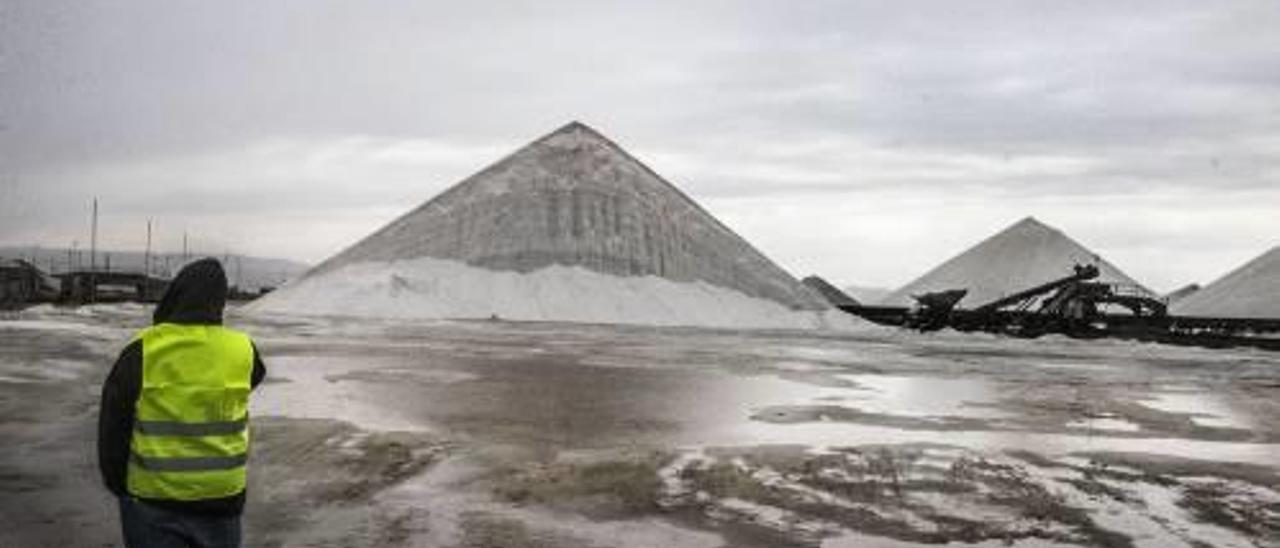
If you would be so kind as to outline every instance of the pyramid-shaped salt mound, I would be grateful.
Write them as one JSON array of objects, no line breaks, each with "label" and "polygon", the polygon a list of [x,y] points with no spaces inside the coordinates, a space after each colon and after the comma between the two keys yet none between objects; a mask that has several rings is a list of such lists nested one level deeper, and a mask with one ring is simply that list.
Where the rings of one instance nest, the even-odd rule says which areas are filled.
[{"label": "pyramid-shaped salt mound", "polygon": [[1097,281],[1131,286],[1147,294],[1152,293],[1118,269],[1058,230],[1029,216],[960,254],[896,291],[884,300],[882,304],[904,306],[915,304],[912,295],[952,289],[967,289],[968,293],[958,305],[962,308],[973,308],[1000,298],[1070,274],[1074,265],[1095,264],[1101,272]]},{"label": "pyramid-shaped salt mound", "polygon": [[254,303],[249,310],[335,315],[504,319],[719,326],[807,326],[815,312],[830,309],[821,299],[661,177],[591,128],[576,122],[543,137],[463,181],[314,268],[296,282]]},{"label": "pyramid-shaped salt mound", "polygon": [[1213,317],[1265,318],[1280,318],[1280,245],[1267,252],[1174,304],[1173,313],[1177,315]]}]

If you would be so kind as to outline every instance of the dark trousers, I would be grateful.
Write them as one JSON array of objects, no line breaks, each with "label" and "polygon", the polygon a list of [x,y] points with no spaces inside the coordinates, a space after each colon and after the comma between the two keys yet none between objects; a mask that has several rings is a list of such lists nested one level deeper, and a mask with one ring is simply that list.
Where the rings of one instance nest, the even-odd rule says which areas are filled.
[{"label": "dark trousers", "polygon": [[239,548],[241,539],[240,515],[224,516],[212,516],[182,513],[148,504],[128,496],[120,498],[121,521],[126,548]]}]

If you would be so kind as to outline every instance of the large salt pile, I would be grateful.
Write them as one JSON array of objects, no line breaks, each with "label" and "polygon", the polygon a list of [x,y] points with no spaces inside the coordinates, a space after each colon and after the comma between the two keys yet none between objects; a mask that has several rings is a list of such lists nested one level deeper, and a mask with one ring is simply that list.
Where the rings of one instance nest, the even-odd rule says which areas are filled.
[{"label": "large salt pile", "polygon": [[1149,294],[1153,294],[1124,273],[1060,231],[1028,217],[972,247],[898,290],[883,300],[882,304],[903,306],[913,304],[912,295],[952,289],[967,289],[968,293],[958,305],[963,308],[972,308],[1031,287],[1072,274],[1073,265],[1095,264],[1101,272],[1097,281],[1131,286],[1136,290]]},{"label": "large salt pile", "polygon": [[854,325],[854,320],[835,310],[668,182],[593,129],[574,121],[461,182],[314,268],[300,279],[248,306],[247,312],[421,318],[477,318],[730,327],[813,327]]},{"label": "large salt pile", "polygon": [[1219,279],[1174,304],[1173,312],[1178,315],[1215,317],[1266,318],[1280,318],[1280,246],[1277,246]]}]

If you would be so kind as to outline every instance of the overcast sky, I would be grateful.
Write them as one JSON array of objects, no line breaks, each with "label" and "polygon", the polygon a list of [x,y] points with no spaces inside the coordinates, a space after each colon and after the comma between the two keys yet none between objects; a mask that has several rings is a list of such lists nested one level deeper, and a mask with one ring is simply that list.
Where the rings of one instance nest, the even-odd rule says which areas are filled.
[{"label": "overcast sky", "polygon": [[617,141],[794,274],[819,273],[837,282],[895,287],[1028,214],[1058,227],[1156,290],[1212,280],[1280,241],[1280,3],[1187,1],[937,2],[548,2],[108,1],[0,0],[0,244],[86,245],[90,197],[101,196],[104,247],[141,249],[148,216],[158,223],[158,247],[175,249],[186,230],[200,252],[236,252],[317,262],[513,149],[571,120],[581,120]]}]

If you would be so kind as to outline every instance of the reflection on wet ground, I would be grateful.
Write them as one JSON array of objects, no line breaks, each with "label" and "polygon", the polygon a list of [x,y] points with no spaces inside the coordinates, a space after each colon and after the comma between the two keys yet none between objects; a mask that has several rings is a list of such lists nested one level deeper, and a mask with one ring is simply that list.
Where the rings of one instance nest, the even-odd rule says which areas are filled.
[{"label": "reflection on wet ground", "polygon": [[[1109,341],[1035,340],[873,330],[855,334],[721,331],[582,325],[312,319],[255,321],[239,319],[266,355],[270,373],[253,400],[258,469],[272,472],[250,499],[263,513],[247,523],[259,545],[478,546],[901,546],[953,542],[966,546],[1277,546],[1280,519],[1280,356],[1248,350],[1199,350]],[[6,513],[43,532],[16,538],[64,545],[73,532],[40,525],[40,517],[83,505],[87,488],[96,493],[90,463],[77,456],[81,472],[55,481],[32,451],[49,451],[46,424],[77,435],[54,444],[67,460],[85,452],[94,392],[83,385],[99,383],[111,349],[145,321],[145,310],[103,308],[79,314],[43,310],[1,328],[0,366],[0,430],[16,449],[0,459],[0,487],[43,488],[35,503]],[[85,518],[86,532],[110,523],[109,517]],[[41,395],[35,406],[23,394]]]},{"label": "reflection on wet ground", "polygon": [[[1195,371],[1181,364],[1202,350],[1155,349],[1136,362],[1095,355],[1098,349],[1072,340],[1045,347],[1064,359],[1048,359],[1036,353],[1009,354],[1005,345],[1029,342],[998,340],[962,341],[957,356],[947,357],[928,339],[923,353],[916,340],[859,345],[858,341],[798,336],[794,334],[680,333],[671,330],[482,323],[421,325],[417,334],[400,325],[388,335],[308,341],[263,339],[265,350],[274,354],[272,376],[296,381],[266,386],[255,412],[306,417],[338,417],[374,428],[435,428],[497,442],[536,445],[550,449],[610,446],[621,442],[675,445],[797,444],[823,446],[851,443],[895,443],[941,441],[990,450],[1025,449],[1065,453],[1082,450],[1149,451],[1154,448],[1188,456],[1275,464],[1279,453],[1274,424],[1249,417],[1268,404],[1226,406],[1223,398],[1259,399],[1259,395],[1239,388],[1235,379],[1274,375],[1263,360],[1248,368],[1215,356]],[[1171,353],[1179,365],[1166,372],[1155,350]],[[1187,377],[1211,380],[1192,392]],[[1182,387],[1179,392],[1155,391],[1172,383]],[[987,359],[973,358],[988,346]]]},{"label": "reflection on wet ground", "polygon": [[1232,428],[1252,428],[1251,418],[1247,414],[1234,410],[1221,394],[1200,391],[1198,392],[1166,392],[1154,394],[1141,402],[1142,404],[1155,409],[1171,413],[1185,414],[1189,416],[1191,421],[1201,426]]},{"label": "reflection on wet ground", "polygon": [[[1262,546],[1277,532],[1276,471],[1280,464],[1275,401],[1278,359],[1269,355],[1057,340],[1031,342],[945,335],[935,338],[882,333],[845,337],[528,324],[472,323],[396,327],[332,341],[321,326],[313,339],[264,339],[276,358],[275,374],[296,380],[265,388],[261,413],[339,417],[372,427],[425,428],[476,446],[524,448],[534,459],[507,463],[511,471],[484,477],[500,500],[471,506],[533,528],[556,529],[545,516],[523,510],[516,516],[502,501],[616,520],[600,500],[618,500],[624,516],[645,517],[644,500],[700,529],[713,522],[733,546],[843,546],[864,545],[906,546],[961,540],[967,545]],[[1221,463],[1263,467],[1246,479],[1232,479]],[[675,545],[705,543],[705,537],[676,535]],[[1167,473],[1156,456],[1185,462]],[[294,383],[317,388],[298,401]],[[591,537],[593,526],[577,522],[578,538]],[[656,491],[644,478],[666,478]],[[1224,508],[1216,519],[1199,509]],[[333,405],[307,406],[317,396]],[[1245,515],[1255,506],[1272,509]],[[1252,518],[1271,525],[1245,525]],[[768,448],[803,448],[791,453]]]},{"label": "reflection on wet ground", "polygon": [[861,374],[841,376],[866,389],[864,393],[851,397],[851,403],[859,409],[881,413],[910,416],[999,416],[1004,413],[989,407],[970,405],[976,403],[991,403],[997,400],[997,387],[987,380],[974,378],[940,378]]}]

